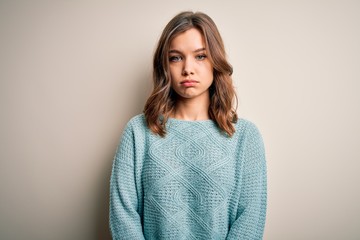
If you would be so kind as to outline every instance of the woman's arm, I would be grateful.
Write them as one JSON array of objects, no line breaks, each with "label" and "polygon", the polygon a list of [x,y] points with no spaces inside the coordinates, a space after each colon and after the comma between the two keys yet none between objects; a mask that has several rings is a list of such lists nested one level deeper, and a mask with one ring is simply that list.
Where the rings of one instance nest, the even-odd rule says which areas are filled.
[{"label": "woman's arm", "polygon": [[266,168],[265,153],[262,138],[256,126],[249,122],[245,131],[243,153],[242,152],[243,159],[240,197],[237,214],[237,218],[230,228],[227,238],[229,240],[231,239],[252,240],[262,239],[264,230],[266,213],[267,191],[267,179]]},{"label": "woman's arm", "polygon": [[139,212],[139,197],[136,190],[135,172],[134,165],[135,152],[134,141],[134,136],[130,122],[125,129],[115,155],[114,159],[110,184],[110,227],[113,239],[115,240],[124,239],[139,240],[144,239],[142,228],[141,219]]}]

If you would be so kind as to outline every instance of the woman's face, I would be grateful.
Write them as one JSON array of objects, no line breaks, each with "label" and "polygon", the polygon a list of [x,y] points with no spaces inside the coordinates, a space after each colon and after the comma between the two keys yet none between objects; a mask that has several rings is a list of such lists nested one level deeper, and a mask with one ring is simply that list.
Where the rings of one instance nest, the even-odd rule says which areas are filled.
[{"label": "woman's face", "polygon": [[212,65],[207,57],[207,53],[208,49],[205,49],[205,43],[204,38],[200,31],[194,28],[192,28],[175,37],[170,43],[169,58],[169,63],[171,78],[171,85],[173,90],[178,94],[180,98],[190,99],[207,100],[209,99],[209,88],[213,81],[213,69]]}]

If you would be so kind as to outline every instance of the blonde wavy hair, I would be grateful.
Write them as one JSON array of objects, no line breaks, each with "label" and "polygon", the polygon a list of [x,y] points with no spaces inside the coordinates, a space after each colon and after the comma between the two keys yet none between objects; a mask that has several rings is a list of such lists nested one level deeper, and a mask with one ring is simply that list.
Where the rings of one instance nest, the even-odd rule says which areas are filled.
[{"label": "blonde wavy hair", "polygon": [[231,76],[233,71],[232,67],[227,60],[223,41],[219,32],[213,20],[207,15],[201,12],[192,12],[186,11],[178,14],[166,25],[158,42],[153,59],[153,90],[144,107],[144,113],[147,125],[152,132],[163,137],[166,135],[166,123],[170,115],[174,111],[176,100],[176,94],[171,87],[171,80],[169,68],[169,48],[172,40],[178,35],[194,27],[201,32],[205,40],[205,46],[207,50],[207,55],[213,67],[213,82],[209,89],[210,97],[210,105],[208,110],[210,118],[216,123],[218,127],[228,135],[232,136],[235,131],[233,124],[238,120],[236,110],[233,106],[234,99],[237,99]]}]

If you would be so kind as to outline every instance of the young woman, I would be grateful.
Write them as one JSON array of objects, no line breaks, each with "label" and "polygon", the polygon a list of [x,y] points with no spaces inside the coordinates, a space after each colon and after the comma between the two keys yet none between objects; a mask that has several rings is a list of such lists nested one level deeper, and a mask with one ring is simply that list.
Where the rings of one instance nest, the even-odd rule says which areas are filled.
[{"label": "young woman", "polygon": [[215,24],[210,17],[203,13],[183,12],[173,18],[164,29],[154,55],[153,66],[154,89],[145,106],[144,113],[134,117],[128,123],[124,131],[114,159],[111,179],[110,216],[110,227],[113,239],[262,239],[266,212],[266,167],[263,143],[260,134],[255,125],[246,120],[238,118],[232,105],[235,95],[231,77],[232,66],[227,62],[223,42]]}]

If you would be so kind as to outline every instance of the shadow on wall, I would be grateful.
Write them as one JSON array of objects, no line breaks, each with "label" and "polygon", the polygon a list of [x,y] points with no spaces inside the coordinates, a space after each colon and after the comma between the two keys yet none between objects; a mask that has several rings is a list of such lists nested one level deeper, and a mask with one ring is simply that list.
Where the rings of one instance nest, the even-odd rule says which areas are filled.
[{"label": "shadow on wall", "polygon": [[[112,240],[109,228],[109,208],[110,182],[111,172],[114,154],[116,149],[112,149],[104,158],[104,164],[96,193],[97,198],[96,221],[96,239],[103,240]],[[136,81],[134,94],[131,94],[132,98],[130,99],[122,99],[122,103],[123,102],[127,103],[131,101],[132,105],[123,105],[123,107],[129,107],[133,109],[124,109],[124,114],[117,114],[122,118],[119,118],[119,122],[123,121],[123,125],[122,128],[124,128],[127,120],[128,120],[135,115],[141,113],[147,99],[150,94],[152,86],[151,75],[150,73],[143,72],[133,79],[139,79]],[[114,144],[115,147],[117,145],[120,138],[118,135]],[[119,89],[119,94],[124,95],[120,93],[125,89]],[[128,97],[129,93],[125,96]],[[130,91],[127,88],[126,91]]]}]

